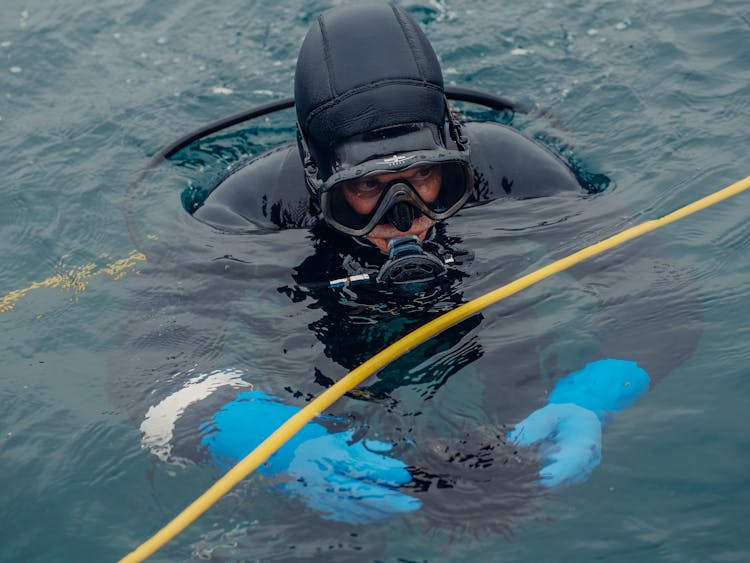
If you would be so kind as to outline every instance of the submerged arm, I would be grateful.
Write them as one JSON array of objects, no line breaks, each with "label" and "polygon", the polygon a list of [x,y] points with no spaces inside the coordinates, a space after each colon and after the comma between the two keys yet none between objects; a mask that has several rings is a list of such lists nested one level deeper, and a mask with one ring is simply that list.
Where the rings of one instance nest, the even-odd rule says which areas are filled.
[{"label": "submerged arm", "polygon": [[599,463],[602,427],[614,414],[631,406],[654,383],[676,368],[695,350],[702,331],[703,311],[696,277],[689,268],[680,268],[658,248],[658,240],[652,235],[575,267],[574,273],[585,290],[597,297],[598,309],[593,315],[592,332],[599,343],[598,347],[580,358],[585,367],[558,381],[551,393],[547,404],[520,422],[509,437],[522,446],[539,445],[544,466],[540,472],[542,483],[551,487],[583,481]]}]

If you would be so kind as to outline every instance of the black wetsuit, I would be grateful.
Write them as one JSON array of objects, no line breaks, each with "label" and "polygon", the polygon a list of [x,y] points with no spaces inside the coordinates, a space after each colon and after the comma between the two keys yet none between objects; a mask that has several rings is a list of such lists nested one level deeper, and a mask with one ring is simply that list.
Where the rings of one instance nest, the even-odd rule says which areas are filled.
[{"label": "black wetsuit", "polygon": [[[406,320],[396,334],[383,324],[378,312],[384,305],[413,308],[413,298],[391,294],[386,288],[369,286],[354,288],[355,303],[352,307],[344,306],[338,294],[325,287],[325,282],[359,273],[376,271],[386,258],[379,250],[329,228],[316,213],[315,205],[305,187],[302,167],[296,146],[289,144],[267,152],[234,169],[220,182],[194,214],[195,218],[227,232],[261,229],[309,229],[312,234],[312,253],[294,268],[294,284],[279,288],[293,299],[303,299],[306,294],[321,303],[322,309],[331,312],[329,326],[320,329],[319,337],[326,345],[329,355],[342,365],[351,369],[374,352],[369,346],[362,350],[348,338],[339,338],[349,325],[350,309],[365,305],[373,318],[374,332],[365,340],[384,344],[405,334],[405,327],[414,327],[463,301],[460,278],[471,274],[472,265],[452,269],[442,284],[442,291],[435,290],[423,310],[432,309],[430,316],[419,314]],[[471,144],[471,158],[475,181],[475,195],[464,208],[495,202],[496,207],[504,202],[532,201],[548,197],[583,198],[587,191],[565,161],[544,146],[529,139],[513,128],[490,122],[471,122],[463,125]],[[640,357],[639,340],[622,337],[606,344],[600,352],[613,357],[634,357],[645,363],[653,377],[660,378],[693,347],[694,338],[682,338],[674,347],[675,354],[664,354],[665,359]],[[638,271],[644,284],[668,275],[673,279],[684,277],[664,262],[654,238],[641,245],[631,260],[617,267],[624,276],[630,269]],[[450,225],[464,221],[460,215],[436,226],[425,246],[438,253],[472,254],[473,241],[461,241],[451,234]],[[519,274],[526,257],[516,256],[510,263],[496,266],[507,282]],[[639,303],[629,303],[627,316],[613,306],[612,312],[623,326],[639,322]],[[600,270],[602,266],[585,264],[574,269],[574,276],[585,277],[591,270]],[[539,239],[549,250],[561,242],[542,234]],[[602,299],[618,290],[615,283],[611,288],[600,290]],[[570,240],[574,241],[581,226],[573,224]]]},{"label": "black wetsuit", "polygon": [[[114,356],[112,395],[140,423],[147,411],[203,374],[219,368],[241,368],[245,381],[300,405],[371,355],[423,323],[467,300],[464,294],[469,280],[472,296],[512,280],[529,267],[531,260],[513,245],[531,240],[551,250],[581,247],[575,237],[590,234],[572,214],[538,219],[539,228],[522,230],[522,238],[512,236],[515,217],[504,216],[504,207],[549,213],[550,203],[563,202],[571,209],[587,205],[585,191],[563,159],[513,129],[495,123],[469,123],[465,128],[470,140],[477,192],[464,211],[437,226],[426,245],[458,255],[480,249],[467,236],[466,221],[495,225],[509,249],[500,261],[470,260],[451,269],[442,281],[417,295],[400,295],[369,284],[336,291],[324,285],[328,280],[378,268],[385,258],[380,251],[330,229],[318,216],[306,188],[296,145],[283,145],[236,167],[217,186],[193,215],[212,229],[185,222],[175,236],[183,246],[169,258],[151,263],[153,286],[137,294],[128,322],[120,328],[122,346]],[[494,524],[503,528],[525,504],[518,498],[521,483],[536,480],[537,465],[503,443],[507,428],[542,405],[555,381],[588,361],[610,357],[638,361],[656,381],[693,350],[700,331],[693,281],[657,255],[653,241],[627,249],[627,259],[605,258],[574,270],[585,295],[600,305],[589,312],[589,328],[540,327],[534,310],[541,302],[537,293],[517,296],[495,308],[487,318],[476,314],[384,368],[370,384],[332,407],[335,415],[352,418],[356,427],[404,447],[395,451],[413,467],[413,489],[421,492],[429,519],[451,523],[455,505],[471,512],[480,526],[491,511]],[[198,427],[243,389],[225,385],[181,411],[171,434],[171,456],[193,459],[204,457]],[[684,319],[669,318],[666,328],[647,303],[625,302],[617,297],[634,286],[634,279],[666,298],[679,294]],[[291,245],[300,262],[259,263],[249,246]],[[234,325],[253,335],[221,354],[228,316]],[[277,301],[273,314],[259,314],[252,300]],[[277,231],[299,230],[304,236],[269,238]],[[668,343],[655,354],[651,344],[656,333]],[[498,282],[487,288],[482,276],[489,270]],[[421,413],[427,409],[433,414],[425,426]],[[319,354],[314,351],[316,339],[323,345]],[[168,281],[183,278],[185,286]],[[145,274],[138,283],[149,284]]]},{"label": "black wetsuit", "polygon": [[[305,186],[303,169],[296,145],[288,144],[263,154],[231,172],[211,193],[201,207],[194,212],[195,218],[222,229],[245,229],[260,226],[283,228],[310,228],[319,221],[309,194]],[[467,206],[485,203],[501,196],[521,199],[541,197],[564,192],[582,192],[583,188],[567,165],[550,151],[511,128],[495,123],[472,122],[465,125],[464,129],[471,142],[471,157],[475,181],[475,195]]]}]

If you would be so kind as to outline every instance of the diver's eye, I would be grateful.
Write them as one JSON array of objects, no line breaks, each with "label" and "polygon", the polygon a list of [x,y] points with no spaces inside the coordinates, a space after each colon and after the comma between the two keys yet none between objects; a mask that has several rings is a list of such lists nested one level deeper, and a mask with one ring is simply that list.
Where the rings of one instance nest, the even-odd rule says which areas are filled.
[{"label": "diver's eye", "polygon": [[420,177],[424,178],[430,176],[434,169],[434,166],[423,166],[418,170],[417,175]]},{"label": "diver's eye", "polygon": [[373,179],[367,179],[363,181],[359,187],[364,190],[368,190],[369,191],[378,189],[380,187],[380,183],[377,180]]},{"label": "diver's eye", "polygon": [[352,193],[360,197],[365,197],[374,195],[382,189],[381,183],[375,179],[371,178],[365,178],[357,181],[350,185],[350,189]]},{"label": "diver's eye", "polygon": [[375,178],[362,178],[357,180],[346,182],[344,186],[345,191],[354,196],[359,197],[370,197],[376,195],[383,188],[382,183]]}]

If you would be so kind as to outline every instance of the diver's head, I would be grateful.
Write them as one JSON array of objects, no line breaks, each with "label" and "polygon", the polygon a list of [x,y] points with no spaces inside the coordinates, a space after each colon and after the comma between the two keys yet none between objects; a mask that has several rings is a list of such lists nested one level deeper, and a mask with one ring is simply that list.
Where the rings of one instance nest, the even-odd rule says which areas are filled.
[{"label": "diver's head", "polygon": [[388,241],[396,237],[415,235],[421,241],[435,223],[456,213],[471,195],[473,188],[472,170],[468,158],[468,144],[450,113],[444,93],[442,73],[434,51],[419,26],[403,9],[388,3],[368,3],[338,7],[323,13],[312,25],[301,47],[295,74],[295,101],[298,123],[298,137],[307,183],[327,223],[336,230],[358,237],[364,237],[384,252],[388,251]]}]

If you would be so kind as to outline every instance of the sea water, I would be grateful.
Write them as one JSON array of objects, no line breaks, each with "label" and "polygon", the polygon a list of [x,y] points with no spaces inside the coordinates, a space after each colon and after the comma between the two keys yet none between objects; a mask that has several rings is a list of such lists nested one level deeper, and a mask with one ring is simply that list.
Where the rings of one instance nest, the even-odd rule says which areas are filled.
[{"label": "sea water", "polygon": [[[307,27],[317,14],[339,2],[112,2],[5,0],[0,15],[0,161],[4,175],[0,216],[0,294],[9,296],[0,315],[2,363],[0,382],[0,561],[109,561],[118,559],[154,533],[219,477],[211,467],[167,465],[140,447],[139,425],[113,403],[107,387],[117,330],[149,268],[136,254],[123,217],[123,196],[137,172],[161,146],[204,123],[290,94],[296,54]],[[536,500],[498,530],[477,525],[462,529],[419,513],[361,528],[329,524],[251,477],[154,557],[153,561],[328,559],[534,561],[748,561],[749,445],[745,424],[750,391],[748,372],[750,241],[747,193],[670,226],[657,235],[666,255],[688,268],[700,286],[703,333],[695,353],[605,431],[602,463],[586,483]],[[654,218],[748,175],[748,128],[750,117],[750,7],[743,1],[617,2],[602,0],[514,3],[426,0],[398,2],[419,20],[441,59],[446,83],[481,89],[532,105],[540,111],[514,120],[514,125],[612,181],[608,189],[591,200],[501,208],[487,205],[476,211],[470,224],[452,221],[464,241],[475,242],[477,275],[466,284],[466,299],[509,281],[485,266],[528,252],[530,269],[547,263],[546,251],[528,241],[544,221],[564,221],[581,213],[602,216],[601,231],[559,241],[558,256],[641,220]],[[324,356],[308,327],[316,313],[285,298],[276,288],[293,283],[287,269],[302,261],[309,238],[304,230],[231,243],[249,252],[257,266],[253,294],[242,303],[242,311],[269,331],[249,337],[233,316],[217,366],[276,373],[282,380],[311,379],[310,366]],[[289,111],[222,137],[162,167],[141,187],[135,207],[138,230],[150,241],[163,240],[177,221],[200,243],[215,235],[187,218],[179,200],[185,189],[206,186],[242,155],[293,138],[293,117]],[[528,294],[540,313],[539,331],[561,326],[569,336],[555,351],[573,364],[581,344],[576,332],[586,295],[566,276]],[[423,421],[452,425],[448,412],[479,392],[474,383],[492,368],[479,361],[452,377],[454,403],[442,398],[442,412],[424,404]],[[486,346],[501,347],[519,334],[538,336],[530,326],[511,331],[491,309],[476,334]],[[636,285],[622,300],[648,299],[648,289]],[[292,349],[282,353],[291,321],[297,315]],[[468,427],[486,427],[491,416],[477,412]],[[652,308],[668,319],[675,313],[653,300]],[[191,279],[165,279],[163,285],[191,284]],[[461,514],[461,495],[455,495],[456,513]]]}]

